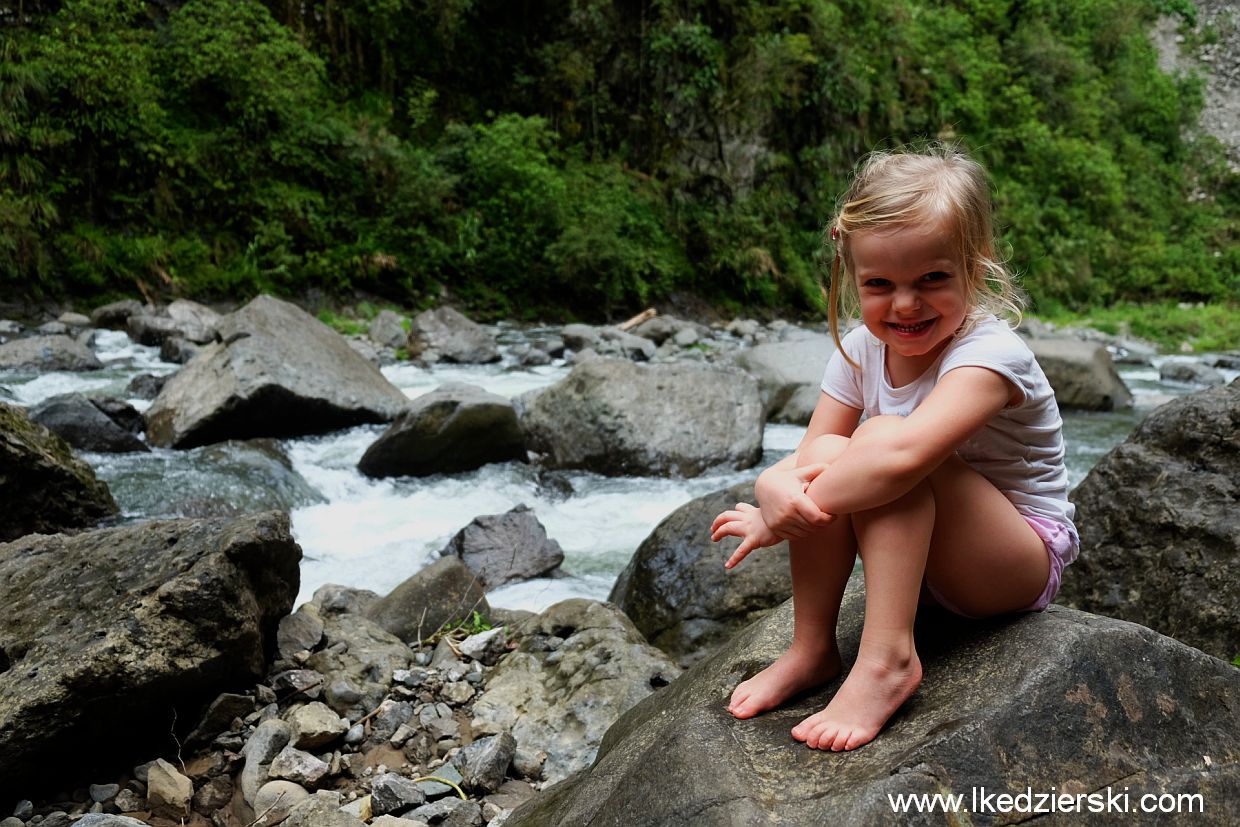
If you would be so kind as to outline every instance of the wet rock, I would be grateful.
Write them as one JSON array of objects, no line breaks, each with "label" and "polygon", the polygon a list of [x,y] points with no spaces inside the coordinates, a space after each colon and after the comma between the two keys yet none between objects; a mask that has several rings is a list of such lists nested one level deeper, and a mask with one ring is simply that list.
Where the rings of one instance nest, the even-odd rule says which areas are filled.
[{"label": "wet rock", "polygon": [[93,525],[103,518],[116,514],[118,509],[106,485],[96,477],[92,469],[74,455],[68,444],[45,428],[31,421],[23,409],[0,402],[0,501],[5,505],[0,517],[0,541],[14,539],[33,532],[50,533]]},{"label": "wet rock", "polygon": [[90,371],[102,369],[103,365],[90,350],[67,336],[54,335],[18,339],[0,344],[0,370],[34,369],[42,372],[59,371]]},{"label": "wet rock", "polygon": [[497,362],[501,357],[492,334],[454,309],[445,306],[422,312],[413,318],[407,340],[407,349],[413,359],[426,359],[433,354],[437,360],[468,364]]},{"label": "wet rock", "polygon": [[423,476],[438,473],[455,473],[474,469],[490,463],[526,459],[526,453],[523,436],[512,403],[506,398],[465,383],[450,383],[417,398],[367,450],[357,465],[360,471],[370,477]]},{"label": "wet rock", "polygon": [[547,466],[559,468],[584,468],[606,474],[664,475],[696,476],[715,465],[746,469],[760,457],[763,425],[762,407],[756,381],[731,372],[690,364],[637,365],[607,358],[577,365],[565,379],[538,395],[528,407],[522,421],[530,448],[544,454]]},{"label": "wet rock", "polygon": [[1204,387],[1220,386],[1225,384],[1225,379],[1220,372],[1199,362],[1180,360],[1169,360],[1161,365],[1159,371],[1160,378],[1164,381],[1176,382]]},{"label": "wet rock", "polygon": [[644,540],[618,578],[608,599],[622,609],[646,639],[688,667],[765,613],[777,607],[792,594],[786,542],[751,556],[730,572],[721,564],[740,542],[734,538],[712,544],[707,530],[714,516],[740,502],[754,502],[753,482],[746,482],[697,498],[673,512]]},{"label": "wet rock", "polygon": [[130,316],[144,312],[144,306],[135,300],[123,300],[97,307],[90,315],[90,321],[95,327],[119,330],[126,329],[127,321]]},{"label": "wet rock", "polygon": [[470,569],[456,557],[443,557],[397,586],[392,592],[375,603],[367,612],[368,617],[401,640],[416,641],[429,636],[447,624],[468,618],[474,610],[486,617],[489,607],[478,579]]},{"label": "wet rock", "polygon": [[262,295],[218,322],[222,341],[206,346],[200,356],[170,379],[146,413],[149,437],[155,445],[186,448],[217,441],[265,436],[280,437],[318,433],[367,422],[390,421],[409,400],[374,367],[355,353],[340,335],[291,304]]},{"label": "wet rock", "polygon": [[0,616],[0,637],[12,668],[0,673],[0,763],[7,768],[4,783],[21,784],[51,756],[61,755],[89,732],[94,743],[115,743],[117,761],[130,751],[147,750],[158,754],[166,741],[175,709],[193,709],[240,682],[257,681],[265,672],[279,618],[288,613],[298,589],[300,550],[292,539],[287,514],[263,513],[236,519],[158,521],[73,535],[31,536],[0,547],[0,600],[7,609]]},{"label": "wet rock", "polygon": [[1081,555],[1065,572],[1060,602],[1139,623],[1229,661],[1240,654],[1240,593],[1234,585],[1240,581],[1240,451],[1240,379],[1225,387],[1214,388],[1172,401],[1150,413],[1127,440],[1103,457],[1071,495],[1081,536]]},{"label": "wet rock", "polygon": [[1116,371],[1110,355],[1102,344],[1070,338],[1037,338],[1027,341],[1046,375],[1060,407],[1103,411],[1131,407],[1132,395]]},{"label": "wet rock", "polygon": [[160,357],[163,361],[178,364],[187,364],[201,352],[201,347],[178,336],[170,336],[162,341],[160,345]]},{"label": "wet rock", "polygon": [[503,514],[479,516],[455,535],[441,552],[443,556],[457,556],[476,575],[484,591],[490,591],[510,582],[526,580],[544,576],[558,569],[563,560],[563,551],[557,542],[548,538],[544,527],[527,505],[521,504]]},{"label": "wet rock", "polygon": [[547,752],[542,778],[551,783],[589,765],[607,728],[623,711],[679,675],[680,669],[658,650],[646,643],[631,622],[612,605],[574,598],[557,604],[522,624],[517,631],[520,647],[500,661],[489,677],[486,691],[474,701],[472,728],[476,734],[512,733],[520,750]]},{"label": "wet rock", "polygon": [[150,450],[133,432],[122,427],[83,394],[70,393],[50,397],[29,411],[30,418],[55,433],[77,450],[116,453]]},{"label": "wet rock", "polygon": [[144,373],[133,376],[126,388],[126,394],[134,398],[146,400],[153,400],[159,393],[171,375],[156,375]]},{"label": "wet rock", "polygon": [[[989,792],[1125,790],[1134,803],[1143,794],[1202,793],[1208,813],[1192,823],[1229,824],[1230,807],[1209,804],[1234,796],[1240,747],[1234,735],[1240,725],[1240,670],[1142,627],[1053,605],[1047,612],[975,622],[935,612],[917,626],[917,647],[926,673],[921,688],[872,743],[844,756],[808,750],[791,741],[787,732],[798,721],[819,710],[839,687],[840,678],[767,714],[744,722],[732,718],[722,707],[736,683],[774,660],[792,639],[791,602],[738,635],[681,679],[634,707],[609,730],[592,768],[552,788],[514,811],[505,824],[554,827],[595,823],[690,824],[805,824],[822,822],[824,801],[841,824],[891,824],[890,796],[985,788]],[[864,591],[850,587],[841,613],[840,638],[845,663],[853,662],[863,610]],[[917,823],[947,823],[944,816]]]}]

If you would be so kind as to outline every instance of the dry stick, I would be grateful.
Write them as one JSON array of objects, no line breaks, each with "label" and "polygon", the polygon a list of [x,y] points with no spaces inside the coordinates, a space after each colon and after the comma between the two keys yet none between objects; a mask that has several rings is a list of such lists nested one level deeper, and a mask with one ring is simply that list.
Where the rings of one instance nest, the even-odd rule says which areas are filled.
[{"label": "dry stick", "polygon": [[363,725],[376,715],[382,708],[383,703],[392,698],[391,694],[389,692],[376,708],[366,715],[357,721],[356,721],[354,725],[363,724]]},{"label": "dry stick", "polygon": [[621,331],[627,331],[636,326],[652,318],[658,314],[656,308],[648,308],[617,326]]},{"label": "dry stick", "polygon": [[262,821],[280,802],[285,795],[285,792],[281,791],[271,805],[262,813],[257,816],[255,820],[249,823],[246,827],[254,827]]},{"label": "dry stick", "polygon": [[175,727],[177,719],[177,712],[175,706],[172,710],[172,721],[170,727],[170,735],[176,745],[176,757],[183,774],[186,770],[182,755],[182,749],[181,744],[175,733]]}]

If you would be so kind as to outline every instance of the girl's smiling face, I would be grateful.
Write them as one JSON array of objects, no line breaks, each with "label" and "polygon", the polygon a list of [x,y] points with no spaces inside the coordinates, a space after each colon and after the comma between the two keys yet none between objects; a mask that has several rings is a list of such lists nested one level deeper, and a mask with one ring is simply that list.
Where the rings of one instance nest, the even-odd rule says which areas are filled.
[{"label": "girl's smiling face", "polygon": [[854,233],[849,242],[851,264],[858,290],[862,320],[870,332],[887,346],[886,366],[892,382],[899,386],[914,380],[930,367],[964,321],[969,308],[966,296],[966,270],[953,243],[953,234],[944,220]]}]

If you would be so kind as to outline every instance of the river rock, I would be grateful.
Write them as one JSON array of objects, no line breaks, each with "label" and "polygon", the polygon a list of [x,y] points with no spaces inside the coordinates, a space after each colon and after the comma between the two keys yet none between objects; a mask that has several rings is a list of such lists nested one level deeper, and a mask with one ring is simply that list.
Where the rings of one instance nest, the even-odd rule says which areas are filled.
[{"label": "river rock", "polygon": [[516,751],[516,742],[512,735],[507,732],[502,732],[497,735],[480,738],[462,749],[453,759],[453,763],[461,773],[464,787],[468,790],[482,794],[493,793],[503,784]]},{"label": "river rock", "polygon": [[[1133,806],[1143,794],[1201,793],[1207,810],[1191,824],[1231,824],[1240,757],[1240,670],[1143,627],[1054,605],[1046,612],[975,622],[932,611],[917,627],[917,645],[925,672],[921,688],[872,743],[855,752],[839,754],[809,750],[790,739],[791,727],[822,708],[839,686],[840,678],[765,715],[740,722],[723,709],[736,683],[772,662],[792,640],[792,601],[739,634],[679,680],[635,706],[608,731],[592,767],[519,807],[505,823],[509,827],[597,824],[670,825],[693,824],[815,824],[828,820],[842,824],[952,824],[946,813],[906,821],[893,817],[889,795],[963,793],[967,809],[972,788],[992,793],[1126,791]],[[850,587],[841,613],[841,641],[845,664],[853,663],[863,610],[864,590]],[[1047,823],[1082,824],[1079,815]]]},{"label": "river rock", "polygon": [[475,610],[486,616],[490,610],[478,577],[456,556],[440,558],[399,585],[389,594],[379,600],[366,611],[367,616],[400,640],[415,641],[428,637],[446,624],[468,619]]},{"label": "river rock", "polygon": [[1035,338],[1027,341],[1053,389],[1060,407],[1104,411],[1130,407],[1132,403],[1132,395],[1115,368],[1110,354],[1102,344],[1070,338]]},{"label": "river rock", "polygon": [[[159,754],[170,747],[170,729],[179,709],[182,722],[193,723],[185,713],[202,707],[223,690],[250,686],[262,676],[274,646],[277,621],[290,610],[298,589],[300,550],[291,536],[287,514],[264,513],[233,520],[174,520],[92,531],[72,536],[30,536],[0,547],[0,644],[7,669],[0,673],[0,766],[5,767],[0,793],[49,778],[42,768],[66,754],[78,755],[74,770],[97,779],[98,764],[121,760],[132,753]],[[96,755],[81,755],[81,743],[109,744]]]},{"label": "river rock", "polygon": [[537,396],[527,407],[522,423],[530,448],[544,454],[547,465],[559,468],[583,468],[610,475],[678,475],[692,477],[719,465],[740,469],[752,466],[760,458],[763,427],[762,406],[756,381],[731,371],[686,364],[639,365],[612,359],[599,359],[576,365],[567,377]]},{"label": "river rock", "polygon": [[329,772],[329,764],[309,753],[288,744],[272,759],[268,772],[270,778],[288,780],[307,788],[316,787]]},{"label": "river rock", "polygon": [[450,383],[417,398],[367,450],[357,465],[360,471],[370,477],[423,476],[439,473],[457,473],[477,468],[490,463],[526,459],[526,453],[523,436],[513,404],[506,398],[465,383]]},{"label": "river rock", "polygon": [[426,796],[413,780],[392,772],[376,776],[372,783],[371,804],[372,813],[377,816],[393,813],[400,813],[425,803]]},{"label": "river rock", "polygon": [[156,398],[171,375],[155,375],[147,373],[142,373],[133,377],[127,385],[125,392],[129,397],[145,400],[152,400]]},{"label": "river rock", "polygon": [[733,571],[724,570],[723,563],[740,542],[734,537],[712,544],[708,528],[716,515],[740,502],[755,502],[752,481],[699,497],[672,513],[643,541],[616,582],[608,599],[624,611],[648,641],[676,659],[683,668],[693,664],[736,633],[792,595],[787,542],[754,553]]},{"label": "river rock", "polygon": [[408,335],[404,325],[405,318],[391,310],[385,309],[380,311],[369,324],[367,334],[372,341],[381,346],[394,349],[400,348],[406,345]]},{"label": "river rock", "polygon": [[218,326],[223,317],[214,310],[204,305],[185,299],[177,299],[170,303],[165,311],[170,318],[179,325],[180,333],[179,337],[191,343],[201,345],[215,341],[218,337]]},{"label": "river rock", "polygon": [[90,321],[95,327],[120,330],[126,329],[127,321],[130,316],[144,312],[144,306],[135,300],[122,300],[101,306],[92,311],[90,315]]},{"label": "river rock", "polygon": [[549,539],[542,524],[527,506],[521,504],[503,514],[479,516],[455,535],[441,552],[443,556],[457,556],[476,575],[484,591],[490,591],[510,582],[526,580],[544,576],[558,569],[564,557],[561,547],[555,540]]},{"label": "river rock", "polygon": [[1220,372],[1200,362],[1184,360],[1170,360],[1160,365],[1159,372],[1161,380],[1193,385],[1201,387],[1221,386],[1225,384],[1225,378]]},{"label": "river rock", "polygon": [[239,778],[239,787],[246,802],[253,806],[256,800],[258,791],[268,778],[270,764],[287,746],[293,735],[293,727],[283,720],[273,718],[261,721],[242,749],[242,754],[245,759]]},{"label": "river rock", "polygon": [[24,409],[0,402],[0,502],[5,503],[0,518],[0,541],[14,539],[33,532],[52,533],[74,528],[85,528],[119,511],[105,483],[97,479],[91,467],[75,456],[67,443],[42,426],[32,423]]},{"label": "river rock", "polygon": [[804,337],[758,345],[740,352],[736,358],[737,364],[758,380],[766,417],[769,421],[802,425],[807,424],[821,393],[820,387],[827,362],[836,349],[830,336],[806,332]]},{"label": "river rock", "polygon": [[441,360],[447,362],[474,364],[500,361],[500,354],[493,335],[484,328],[451,307],[445,306],[422,312],[412,319],[406,346],[411,357],[428,361]]},{"label": "river rock", "polygon": [[293,729],[292,746],[302,750],[320,750],[343,736],[348,729],[349,723],[325,704],[315,701],[300,707],[293,711],[288,719]]},{"label": "river rock", "polygon": [[617,356],[625,359],[637,361],[648,361],[654,357],[657,348],[654,342],[641,336],[620,329],[616,327],[604,327],[599,332],[599,338],[594,348],[603,356]]},{"label": "river rock", "polygon": [[680,669],[663,653],[646,643],[628,618],[612,605],[583,599],[572,599],[560,602],[522,623],[516,633],[521,646],[498,663],[488,680],[486,691],[475,700],[472,727],[476,735],[511,733],[520,751],[531,753],[546,752],[541,776],[551,784],[591,764],[604,732],[623,711],[680,675]]},{"label": "river rock", "polygon": [[36,370],[41,372],[60,371],[90,371],[102,369],[103,363],[87,348],[65,335],[53,335],[17,339],[0,345],[0,370]]},{"label": "river rock", "polygon": [[[306,661],[306,666],[326,676],[324,684],[329,686],[338,679],[346,680],[360,697],[355,707],[336,711],[351,717],[359,717],[374,710],[385,697],[394,671],[409,668],[412,657],[411,649],[398,638],[384,630],[379,624],[359,613],[349,612],[329,612],[317,609],[324,625],[323,648],[313,653]],[[316,608],[313,603],[303,609]]]},{"label": "river rock", "polygon": [[120,426],[107,413],[81,393],[69,393],[50,397],[29,411],[30,418],[57,434],[76,449],[84,451],[119,453],[149,451],[148,447],[132,432]]},{"label": "river rock", "polygon": [[323,636],[324,624],[316,612],[304,607],[280,620],[277,635],[277,644],[281,657],[291,660],[296,653],[303,651],[311,651],[317,648]]},{"label": "river rock", "polygon": [[560,332],[560,337],[567,348],[577,352],[595,348],[600,340],[600,334],[598,328],[578,323],[572,323],[563,327]]},{"label": "river rock", "polygon": [[169,380],[146,413],[149,437],[155,445],[185,448],[224,440],[268,436],[282,437],[319,433],[363,423],[389,421],[403,409],[408,398],[384,378],[379,370],[356,353],[339,334],[293,305],[269,296],[260,296],[239,310],[220,319],[218,326],[223,341],[205,346],[199,355]]},{"label": "river rock", "polygon": [[157,759],[148,771],[147,786],[147,805],[154,816],[172,819],[183,819],[190,815],[190,806],[194,791],[192,781],[182,774],[170,763],[162,759]]},{"label": "river rock", "polygon": [[1240,653],[1240,511],[1236,504],[1240,497],[1240,379],[1227,386],[1206,390],[1170,402],[1151,412],[1128,439],[1104,456],[1072,493],[1081,540],[1081,557],[1065,571],[1060,602],[1140,623],[1229,661]]},{"label": "river rock", "polygon": [[262,785],[254,796],[253,807],[255,812],[266,816],[266,823],[279,823],[299,804],[310,798],[310,793],[298,784],[285,780],[273,780]]}]

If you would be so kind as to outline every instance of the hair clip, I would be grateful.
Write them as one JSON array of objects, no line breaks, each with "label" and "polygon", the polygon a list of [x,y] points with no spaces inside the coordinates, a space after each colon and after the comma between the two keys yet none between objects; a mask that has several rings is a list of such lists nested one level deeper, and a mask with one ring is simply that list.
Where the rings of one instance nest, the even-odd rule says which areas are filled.
[{"label": "hair clip", "polygon": [[840,235],[839,228],[836,226],[832,226],[830,233],[831,238],[833,242],[838,242]]}]

